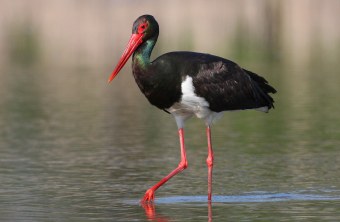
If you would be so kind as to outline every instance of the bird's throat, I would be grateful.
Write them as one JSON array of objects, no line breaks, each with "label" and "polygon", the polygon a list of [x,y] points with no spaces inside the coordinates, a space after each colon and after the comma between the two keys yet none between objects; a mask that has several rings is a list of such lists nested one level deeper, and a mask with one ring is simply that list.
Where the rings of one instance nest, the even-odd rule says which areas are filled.
[{"label": "bird's throat", "polygon": [[155,44],[156,40],[152,39],[150,39],[145,42],[138,47],[133,56],[133,66],[138,66],[139,68],[146,69],[149,64],[150,66],[150,59],[151,53]]}]

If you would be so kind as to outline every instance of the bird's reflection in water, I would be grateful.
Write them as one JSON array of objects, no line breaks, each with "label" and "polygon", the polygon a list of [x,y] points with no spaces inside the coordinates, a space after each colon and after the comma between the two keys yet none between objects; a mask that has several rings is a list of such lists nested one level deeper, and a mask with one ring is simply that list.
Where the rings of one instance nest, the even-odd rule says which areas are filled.
[{"label": "bird's reflection in water", "polygon": [[156,205],[152,202],[145,202],[140,205],[144,208],[146,216],[149,221],[166,222],[170,221],[170,219],[165,216],[161,215],[156,213],[155,206]]},{"label": "bird's reflection in water", "polygon": [[[154,202],[145,202],[140,205],[144,208],[146,217],[150,221],[162,222],[166,222],[171,221],[171,218],[164,215],[158,214],[157,215],[156,210]],[[208,201],[208,222],[212,222],[212,205],[211,201]]]},{"label": "bird's reflection in water", "polygon": [[212,222],[212,206],[211,201],[208,201],[208,222]]}]

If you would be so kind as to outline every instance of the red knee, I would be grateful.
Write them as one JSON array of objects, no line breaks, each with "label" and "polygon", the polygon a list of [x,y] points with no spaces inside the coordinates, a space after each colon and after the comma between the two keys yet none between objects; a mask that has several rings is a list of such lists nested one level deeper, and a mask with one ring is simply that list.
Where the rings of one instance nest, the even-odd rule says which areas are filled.
[{"label": "red knee", "polygon": [[186,169],[188,167],[188,163],[186,159],[185,161],[181,161],[178,166],[179,168]]},{"label": "red knee", "polygon": [[210,156],[206,159],[206,163],[208,167],[213,167],[213,162],[214,158],[211,156]]}]

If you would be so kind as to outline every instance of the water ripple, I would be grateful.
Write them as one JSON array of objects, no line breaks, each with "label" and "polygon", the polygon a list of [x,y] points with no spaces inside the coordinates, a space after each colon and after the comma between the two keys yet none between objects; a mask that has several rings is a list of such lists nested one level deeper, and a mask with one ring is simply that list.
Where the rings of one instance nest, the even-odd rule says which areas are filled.
[{"label": "water ripple", "polygon": [[[339,192],[335,191],[333,192],[337,194],[331,194],[329,190],[327,194],[299,193],[301,192],[291,193],[273,193],[258,191],[259,192],[254,192],[238,195],[217,195],[212,197],[212,202],[221,203],[245,203],[268,202],[272,202],[295,201],[339,201],[340,199]],[[162,197],[156,198],[155,203],[158,204],[166,204],[189,203],[207,203],[207,196],[173,196],[171,197]],[[126,203],[133,204],[139,203],[139,200],[131,200]]]}]

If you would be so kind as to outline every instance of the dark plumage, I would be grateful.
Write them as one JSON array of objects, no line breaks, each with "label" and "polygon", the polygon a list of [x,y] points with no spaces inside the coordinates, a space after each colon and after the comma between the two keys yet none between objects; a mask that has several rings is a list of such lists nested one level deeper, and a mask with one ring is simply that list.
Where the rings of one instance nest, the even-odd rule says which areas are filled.
[{"label": "dark plumage", "polygon": [[[276,91],[264,78],[250,71],[241,68],[235,63],[229,60],[219,57],[207,54],[188,52],[170,52],[159,57],[150,64],[154,72],[144,75],[134,68],[134,74],[137,83],[140,87],[142,91],[151,103],[161,109],[169,108],[175,102],[179,102],[181,95],[180,83],[187,75],[192,77],[196,95],[206,99],[210,105],[209,107],[212,111],[217,112],[232,110],[238,110],[258,108],[267,106],[268,109],[273,108],[273,98],[267,93],[275,93]],[[164,81],[158,81],[156,88],[153,82],[160,78]],[[149,81],[148,87],[143,86]],[[169,91],[172,93],[170,97]]]}]

